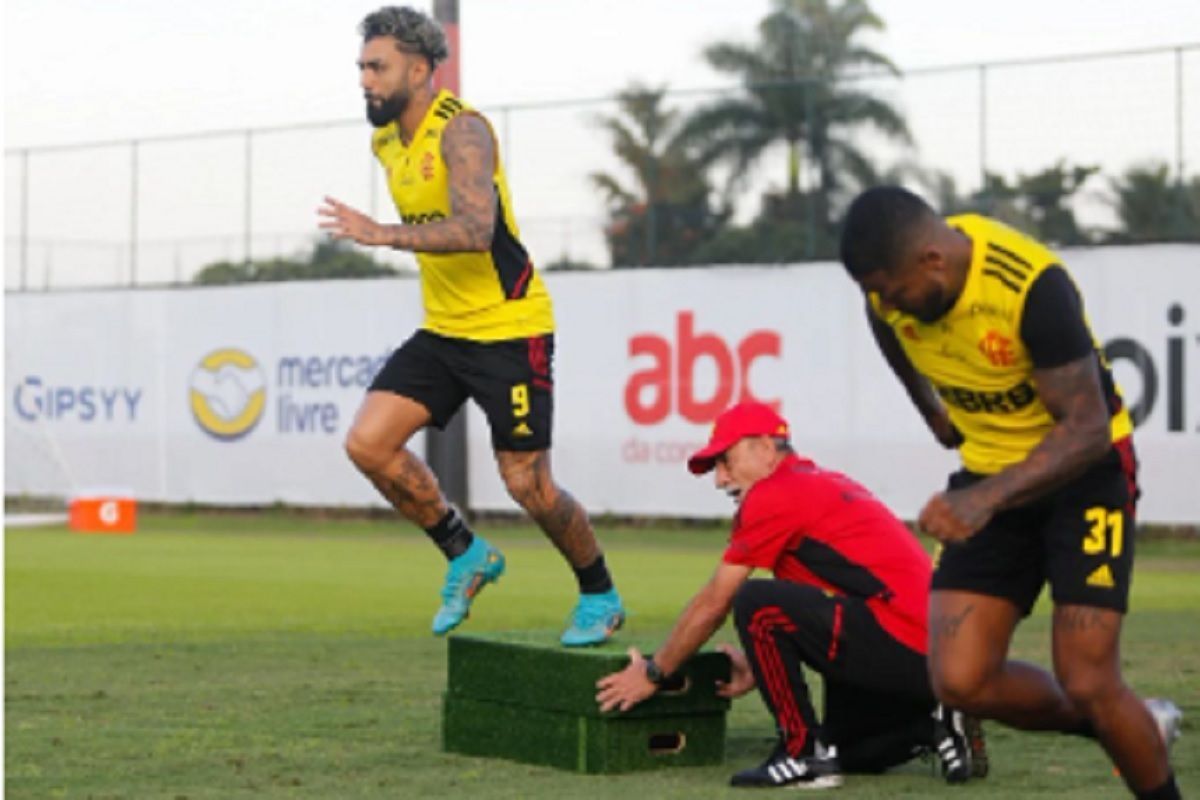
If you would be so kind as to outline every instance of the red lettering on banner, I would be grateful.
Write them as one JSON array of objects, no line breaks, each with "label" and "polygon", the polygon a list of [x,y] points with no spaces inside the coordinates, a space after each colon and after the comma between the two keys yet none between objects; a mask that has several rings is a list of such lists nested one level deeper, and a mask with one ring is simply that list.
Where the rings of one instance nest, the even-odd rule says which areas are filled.
[{"label": "red lettering on banner", "polygon": [[740,376],[741,388],[738,402],[751,401],[760,402],[770,406],[778,413],[782,402],[778,398],[770,399],[759,398],[752,393],[749,372],[754,361],[763,356],[780,357],[781,338],[776,331],[755,331],[741,341],[737,350],[741,368]]},{"label": "red lettering on banner", "polygon": [[[694,335],[693,312],[680,312],[677,317],[678,368],[676,377],[678,388],[678,412],[686,419],[697,424],[712,420],[729,405],[734,392],[734,368],[732,355],[722,339],[715,334],[707,333]],[[716,364],[718,377],[715,391],[712,396],[704,400],[697,399],[694,394],[693,381],[696,363],[703,357],[711,358]]]},{"label": "red lettering on banner", "polygon": [[[670,413],[671,401],[671,348],[666,339],[650,334],[645,334],[632,337],[629,342],[629,356],[649,355],[654,358],[654,366],[650,368],[633,374],[627,383],[625,391],[625,403],[628,415],[638,424],[649,425],[661,422]],[[648,404],[643,404],[641,398],[644,390],[654,392],[654,400]]]},{"label": "red lettering on banner", "polygon": [[[666,419],[674,408],[686,420],[699,424],[710,422],[734,401],[757,400],[779,409],[780,400],[759,398],[752,390],[750,372],[755,361],[765,356],[780,357],[782,337],[774,330],[754,330],[732,348],[718,334],[696,331],[693,311],[682,311],[677,314],[674,346],[666,338],[652,334],[637,334],[628,341],[630,357],[649,356],[654,360],[651,365],[632,374],[626,384],[624,397],[627,413],[634,422],[641,425],[655,425]],[[716,368],[717,379],[715,388],[709,397],[697,397],[694,380],[697,364],[710,359]]]}]

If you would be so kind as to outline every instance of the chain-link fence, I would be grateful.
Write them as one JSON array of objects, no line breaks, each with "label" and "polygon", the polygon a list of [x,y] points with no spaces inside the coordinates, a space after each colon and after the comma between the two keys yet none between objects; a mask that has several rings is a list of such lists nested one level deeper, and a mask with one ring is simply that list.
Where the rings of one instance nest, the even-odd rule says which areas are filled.
[{"label": "chain-link fence", "polygon": [[[369,129],[363,119],[246,130],[223,130],[167,137],[5,150],[5,287],[10,290],[187,284],[205,265],[293,256],[307,252],[317,239],[315,208],[329,194],[391,222],[396,219],[381,171],[368,150]],[[868,124],[846,128],[841,136],[878,176],[915,184],[943,207],[993,206],[1026,193],[1024,212],[1037,222],[1046,205],[1069,212],[1089,243],[1122,239],[1122,190],[1154,192],[1134,185],[1128,170],[1139,168],[1179,194],[1200,183],[1200,43],[1174,47],[941,68],[853,78],[854,92],[888,102],[905,120],[912,140],[883,136]],[[482,108],[496,128],[524,240],[542,266],[680,263],[671,237],[697,223],[668,198],[644,203],[646,190],[618,158],[602,120],[622,117],[618,97]],[[829,255],[817,229],[836,217],[854,181],[840,180],[836,197],[808,156],[813,142],[801,141],[798,160],[782,145],[771,147],[737,175],[724,161],[705,172],[708,212],[726,234],[698,253],[712,261],[792,260]],[[743,87],[665,91],[662,108],[683,121],[719,101],[745,94]],[[623,209],[608,204],[594,177],[602,172],[630,194]],[[790,224],[799,237],[772,239],[758,223],[774,214]],[[372,251],[374,258],[403,270],[415,268],[410,254]],[[779,92],[804,92],[805,80],[775,87]],[[1200,239],[1186,218],[1178,233]]]}]

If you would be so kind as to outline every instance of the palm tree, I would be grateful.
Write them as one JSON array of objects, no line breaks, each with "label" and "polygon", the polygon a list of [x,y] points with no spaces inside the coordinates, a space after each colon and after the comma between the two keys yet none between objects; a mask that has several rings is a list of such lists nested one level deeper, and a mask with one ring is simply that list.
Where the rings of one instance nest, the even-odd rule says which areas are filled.
[{"label": "palm tree", "polygon": [[709,200],[711,190],[703,162],[686,134],[679,112],[665,107],[666,88],[648,88],[636,84],[617,95],[618,113],[598,117],[598,125],[610,135],[615,153],[635,179],[631,187],[609,172],[594,172],[589,178],[605,196],[609,213],[608,238],[614,266],[645,265],[669,265],[689,263],[689,254],[721,225],[725,216],[712,210]]},{"label": "palm tree", "polygon": [[799,197],[802,166],[810,169],[817,194],[810,205],[822,226],[830,225],[830,205],[850,183],[869,184],[877,177],[870,160],[849,136],[865,125],[906,144],[912,140],[903,117],[889,102],[852,83],[856,74],[871,72],[899,75],[898,69],[887,57],[857,42],[862,33],[885,27],[864,0],[846,0],[832,4],[827,0],[774,0],[774,10],[759,23],[759,41],[752,45],[729,42],[711,44],[703,53],[709,64],[718,71],[740,77],[744,93],[723,99],[701,109],[689,120],[688,133],[709,143],[706,155],[724,158],[731,166],[735,183],[775,145],[782,144],[787,154],[785,199]]},{"label": "palm tree", "polygon": [[1081,194],[1087,181],[1100,170],[1097,166],[1071,165],[1064,159],[1031,174],[1018,173],[1012,183],[999,173],[985,172],[983,187],[969,194],[960,195],[952,176],[936,170],[917,171],[917,182],[925,187],[935,206],[943,214],[979,213],[992,217],[1045,242],[1057,246],[1083,245],[1095,241],[1092,233],[1080,226],[1073,208],[1076,197]]}]

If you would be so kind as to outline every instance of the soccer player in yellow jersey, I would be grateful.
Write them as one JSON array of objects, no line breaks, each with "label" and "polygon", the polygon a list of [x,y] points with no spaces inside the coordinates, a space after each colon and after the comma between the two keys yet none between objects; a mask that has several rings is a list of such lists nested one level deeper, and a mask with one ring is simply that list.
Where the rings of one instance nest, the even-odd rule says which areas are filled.
[{"label": "soccer player in yellow jersey", "polygon": [[511,496],[533,517],[575,571],[581,594],[561,642],[569,647],[604,642],[624,622],[624,611],[584,508],[552,479],[550,464],[553,376],[554,322],[550,296],[520,240],[492,129],[486,119],[447,91],[435,92],[430,77],[448,52],[445,34],[433,19],[408,7],[385,7],[366,16],[359,28],[364,38],[359,65],[369,121],[376,127],[371,147],[387,173],[390,190],[404,225],[385,225],[330,197],[319,210],[323,227],[335,238],[416,252],[426,317],[422,328],[396,350],[372,384],[346,439],[348,456],[400,513],[425,530],[449,560],[441,604],[433,622],[434,634],[444,634],[462,622],[476,593],[504,572],[504,555],[472,531],[445,499],[431,470],[405,447],[413,434],[429,424],[441,429],[470,397],[487,415],[499,471]]},{"label": "soccer player in yellow jersey", "polygon": [[[1181,712],[1167,700],[1141,701],[1121,679],[1118,643],[1131,580],[1137,488],[1131,420],[1084,314],[1082,299],[1055,252],[996,221],[972,214],[942,220],[921,198],[899,187],[877,187],[860,194],[849,207],[841,238],[841,261],[866,295],[868,319],[878,345],[939,443],[959,451],[964,468],[950,477],[948,489],[933,495],[919,515],[919,526],[942,543],[931,586],[929,669],[938,700],[967,713],[1026,730],[1058,730],[1097,738],[1137,798],[1179,798],[1167,751],[1178,730]],[[1012,634],[1048,581],[1052,602],[1053,675],[1033,665],[1007,658]]]}]

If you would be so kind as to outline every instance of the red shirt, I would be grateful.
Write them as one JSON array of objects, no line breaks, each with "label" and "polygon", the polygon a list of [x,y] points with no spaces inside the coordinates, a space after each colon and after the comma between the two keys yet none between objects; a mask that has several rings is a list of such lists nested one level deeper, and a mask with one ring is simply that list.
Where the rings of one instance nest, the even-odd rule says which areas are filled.
[{"label": "red shirt", "polygon": [[727,563],[772,570],[776,578],[818,587],[832,594],[863,598],[881,626],[903,644],[924,655],[927,651],[927,610],[932,563],[911,532],[864,487],[844,475],[823,469],[808,460],[789,454],[771,475],[754,484],[743,498],[723,560]]}]

